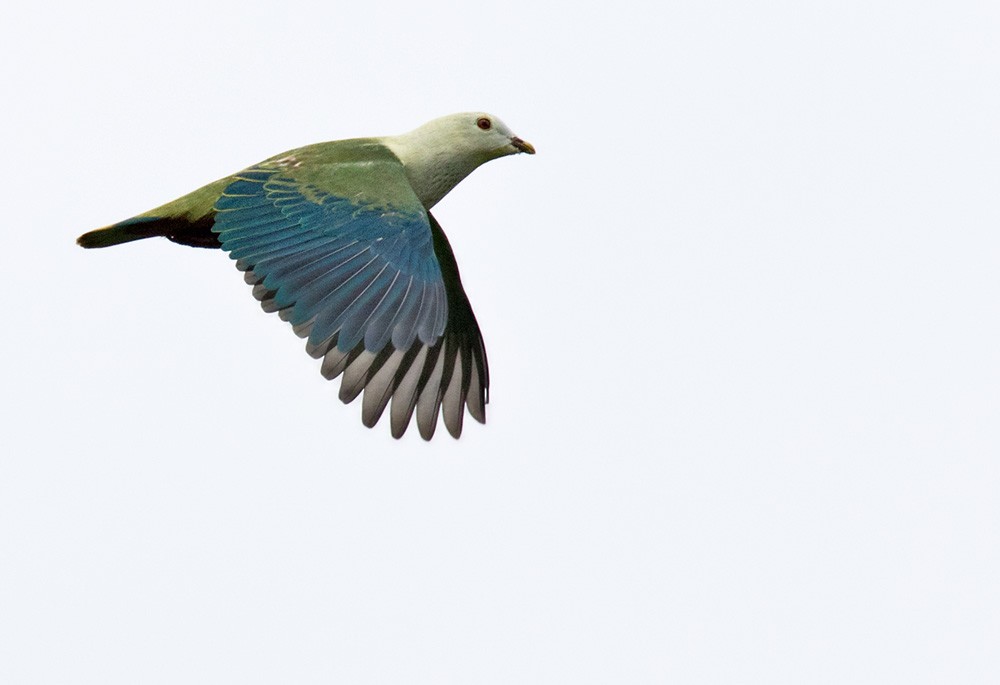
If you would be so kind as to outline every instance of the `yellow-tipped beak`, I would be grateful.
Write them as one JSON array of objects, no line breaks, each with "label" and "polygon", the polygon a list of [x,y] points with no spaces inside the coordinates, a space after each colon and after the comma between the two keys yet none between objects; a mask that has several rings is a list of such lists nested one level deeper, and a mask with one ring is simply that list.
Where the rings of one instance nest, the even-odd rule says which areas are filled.
[{"label": "yellow-tipped beak", "polygon": [[515,136],[511,138],[511,145],[521,152],[529,154],[535,154],[535,148],[529,143]]}]

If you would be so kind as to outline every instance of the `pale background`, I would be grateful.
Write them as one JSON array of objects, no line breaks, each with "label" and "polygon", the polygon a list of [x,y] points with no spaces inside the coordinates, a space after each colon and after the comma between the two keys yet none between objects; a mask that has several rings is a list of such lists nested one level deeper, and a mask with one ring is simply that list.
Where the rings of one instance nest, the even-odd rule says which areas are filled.
[{"label": "pale background", "polygon": [[[946,1],[550,3],[61,3],[7,7],[0,30],[3,319],[0,366],[0,683],[998,683],[1000,675],[1000,3]],[[402,132],[441,114],[472,109],[490,110],[538,148],[538,155],[502,159],[479,170],[438,206],[487,340],[493,383],[488,426],[471,423],[458,443],[441,429],[432,444],[361,427],[359,404],[344,407],[286,324],[261,312],[226,255],[155,241],[88,253],[73,244],[77,234],[136,214],[284,149],[321,140]]]}]

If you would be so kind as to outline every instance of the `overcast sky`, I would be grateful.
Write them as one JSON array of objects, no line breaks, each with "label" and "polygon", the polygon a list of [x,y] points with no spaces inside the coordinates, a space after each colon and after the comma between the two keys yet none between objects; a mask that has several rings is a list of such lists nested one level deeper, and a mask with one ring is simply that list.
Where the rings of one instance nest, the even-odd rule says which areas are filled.
[{"label": "overcast sky", "polygon": [[[0,347],[0,683],[1000,683],[1000,41],[1000,6],[994,1],[674,2],[578,4],[513,1],[502,3],[61,3],[7,8],[0,32],[2,247],[6,310]],[[487,426],[468,421],[460,442],[440,430],[432,443],[360,425],[360,403],[345,406],[286,324],[262,311],[226,255],[155,240],[91,252],[73,244],[82,232],[132,216],[285,149],[324,140],[404,132],[445,113],[492,111],[539,152],[488,163],[434,210],[452,243],[488,348],[492,384]]]}]

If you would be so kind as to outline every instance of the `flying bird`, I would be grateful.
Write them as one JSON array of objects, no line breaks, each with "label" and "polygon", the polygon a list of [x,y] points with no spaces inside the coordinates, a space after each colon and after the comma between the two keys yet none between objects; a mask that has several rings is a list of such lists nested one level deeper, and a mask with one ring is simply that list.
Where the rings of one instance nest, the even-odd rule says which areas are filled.
[{"label": "flying bird", "polygon": [[322,361],[321,373],[329,380],[342,376],[339,398],[349,404],[363,392],[362,421],[368,428],[376,425],[391,399],[390,424],[393,437],[402,437],[414,413],[421,438],[432,439],[440,413],[451,436],[460,437],[465,411],[484,424],[489,382],[484,340],[460,279],[458,267],[447,237],[429,210],[456,185],[484,162],[515,153],[534,154],[535,150],[493,115],[477,112],[444,116],[403,135],[342,140],[305,146],[275,156],[136,217],[81,235],[76,242],[86,248],[100,248],[152,237],[164,237],[179,244],[227,251],[266,312],[277,312],[306,343],[307,353]]}]

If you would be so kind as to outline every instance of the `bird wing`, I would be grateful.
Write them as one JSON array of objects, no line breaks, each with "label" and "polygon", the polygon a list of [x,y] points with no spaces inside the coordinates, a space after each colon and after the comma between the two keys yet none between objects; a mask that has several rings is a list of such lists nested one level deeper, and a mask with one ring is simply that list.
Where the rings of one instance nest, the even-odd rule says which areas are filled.
[{"label": "bird wing", "polygon": [[369,145],[359,154],[317,155],[305,150],[261,163],[234,176],[215,204],[214,232],[247,279],[265,311],[278,312],[307,342],[307,352],[323,360],[322,374],[330,379],[343,375],[339,397],[347,404],[364,391],[362,416],[365,426],[374,426],[391,399],[391,426],[393,437],[402,437],[414,412],[422,438],[432,438],[441,407],[449,433],[460,436],[465,406],[478,421],[485,422],[488,382],[485,350],[479,328],[462,287],[454,257],[444,233],[413,192],[400,162],[383,148]]}]

